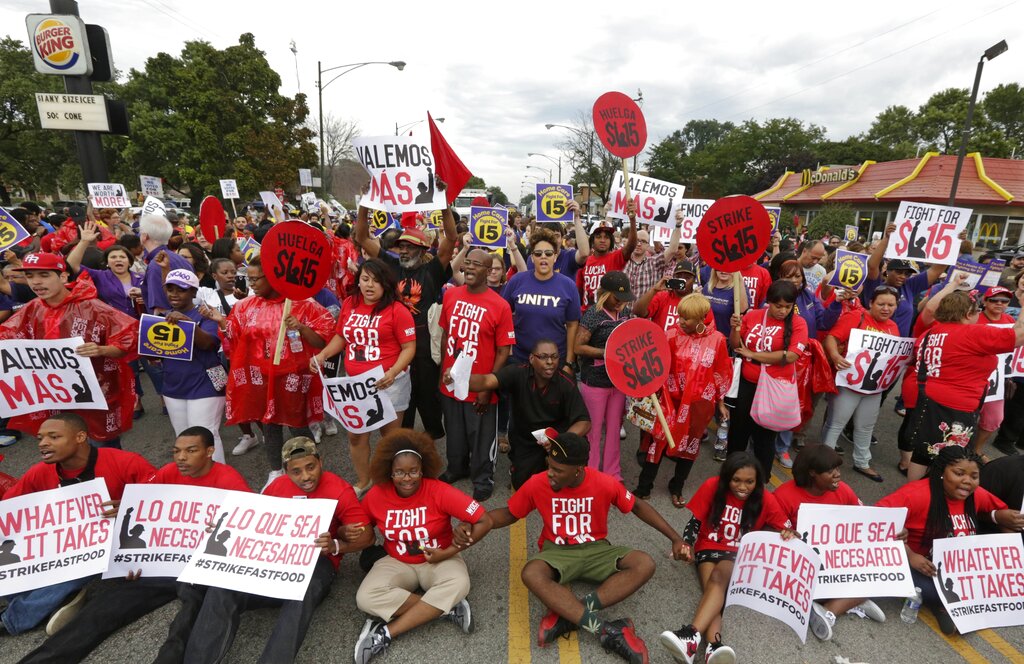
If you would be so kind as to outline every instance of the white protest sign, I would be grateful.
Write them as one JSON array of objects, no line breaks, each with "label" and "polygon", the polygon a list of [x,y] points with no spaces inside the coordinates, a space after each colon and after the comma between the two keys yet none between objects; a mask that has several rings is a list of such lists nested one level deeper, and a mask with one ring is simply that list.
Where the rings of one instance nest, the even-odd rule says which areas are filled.
[{"label": "white protest sign", "polygon": [[435,187],[435,166],[428,136],[421,137],[403,136],[385,136],[381,137],[360,137],[352,140],[359,161],[371,177],[369,193],[360,199],[359,203],[367,208],[398,213],[410,211],[426,212],[447,207],[445,193]]},{"label": "white protest sign", "polygon": [[354,376],[325,379],[322,374],[324,410],[338,421],[351,433],[365,433],[379,429],[396,418],[396,412],[389,396],[383,391],[377,389],[376,382],[383,378],[384,370],[379,366],[367,372]]},{"label": "white protest sign", "polygon": [[787,625],[805,642],[815,582],[820,562],[818,555],[805,543],[796,538],[784,542],[777,532],[755,531],[744,535],[740,542],[730,584],[726,594],[725,606],[740,605],[779,620]]},{"label": "white protest sign", "polygon": [[219,181],[223,199],[236,199],[240,198],[237,187],[237,182],[233,179],[222,179]]},{"label": "white protest sign", "polygon": [[313,185],[313,181],[311,171],[311,169],[300,168],[298,169],[299,181],[301,186],[312,187]]},{"label": "white protest sign", "polygon": [[88,183],[89,201],[94,208],[126,208],[131,206],[131,202],[123,184],[113,183]]},{"label": "white protest sign", "polygon": [[60,488],[32,493],[0,502],[0,587],[5,595],[21,592],[101,573],[107,568],[112,524],[113,520],[102,516],[102,503],[110,499],[105,480],[96,479]]},{"label": "white protest sign", "polygon": [[[1008,370],[1011,366],[1013,359],[1013,353],[997,354],[997,365],[995,370],[990,375],[988,380],[984,398],[985,403],[998,401],[1002,401],[1005,396],[1005,381]],[[1012,328],[1013,324],[996,324],[991,327],[1008,328]]]},{"label": "white protest sign", "polygon": [[[680,242],[692,244],[696,241],[696,231],[704,214],[714,201],[713,199],[683,199],[677,203],[677,211],[681,211],[683,216],[682,224],[680,228]],[[649,229],[651,242],[659,242],[666,245],[670,242],[672,232],[677,221],[674,213],[672,223],[668,225],[652,225]]]},{"label": "white protest sign", "polygon": [[801,536],[819,555],[822,565],[817,576],[814,599],[850,598],[891,596],[904,597],[913,595],[914,587],[904,544],[895,538],[903,528],[907,512],[906,508],[890,508],[855,506],[843,506],[803,503],[800,507],[797,520]]},{"label": "white protest sign", "polygon": [[1004,370],[1006,378],[1013,378],[1024,377],[1024,346],[1018,346],[1013,352],[1000,357],[1005,357],[1004,362]]},{"label": "white protest sign", "polygon": [[1008,533],[936,539],[933,543],[932,561],[937,571],[933,581],[942,602],[960,633],[965,633],[988,628],[1024,625],[1024,544],[1019,533]]},{"label": "white protest sign", "polygon": [[155,197],[149,196],[145,200],[141,210],[140,217],[149,214],[154,214],[166,217],[166,208],[163,202]]},{"label": "white protest sign", "polygon": [[[684,186],[633,173],[630,173],[630,192],[636,204],[637,218],[638,223],[647,223],[663,226],[674,226],[675,211],[681,206],[683,194],[685,190]],[[619,169],[614,176],[610,196],[612,207],[608,214],[610,218],[628,219],[626,198],[623,174]],[[692,229],[695,237],[696,226]]]},{"label": "white protest sign", "polygon": [[109,566],[102,578],[118,578],[139,570],[147,577],[178,577],[190,559],[194,550],[206,539],[206,523],[216,521],[219,509],[229,494],[227,490],[206,487],[163,484],[132,484],[125,487],[114,526]]},{"label": "white protest sign", "polygon": [[0,417],[10,417],[45,410],[107,410],[107,405],[90,359],[77,355],[73,350],[84,343],[82,336],[65,339],[48,340],[16,339],[0,341]]},{"label": "white protest sign", "polygon": [[836,372],[836,385],[866,394],[874,394],[887,390],[903,373],[903,369],[913,358],[914,339],[899,337],[877,332],[855,329],[851,331],[845,358],[853,366]]},{"label": "white protest sign", "polygon": [[212,586],[288,600],[302,600],[321,552],[313,541],[322,533],[328,531],[337,504],[334,500],[281,498],[229,491],[212,530],[192,553],[192,557],[178,579],[182,582]]},{"label": "white protest sign", "polygon": [[316,194],[312,192],[306,192],[301,195],[302,207],[308,212],[319,211]]},{"label": "white protest sign", "polygon": [[140,191],[145,196],[150,196],[163,199],[164,195],[162,184],[162,180],[160,177],[140,175]]},{"label": "white protest sign", "polygon": [[966,228],[971,216],[972,209],[902,201],[894,219],[896,230],[890,238],[884,257],[923,261],[927,263],[952,265],[957,261],[961,243],[959,235]]},{"label": "white protest sign", "polygon": [[275,193],[271,191],[259,191],[261,200],[264,204],[266,209],[270,216],[276,221],[284,221],[285,217],[283,205]]}]

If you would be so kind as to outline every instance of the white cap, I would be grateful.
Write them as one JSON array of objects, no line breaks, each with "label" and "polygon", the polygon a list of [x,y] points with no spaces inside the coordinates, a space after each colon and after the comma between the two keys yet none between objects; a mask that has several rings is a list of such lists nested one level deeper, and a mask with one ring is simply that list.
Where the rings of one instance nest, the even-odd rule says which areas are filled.
[{"label": "white cap", "polygon": [[165,280],[165,284],[172,284],[184,288],[194,288],[198,289],[200,285],[198,278],[193,272],[185,269],[177,269],[171,271]]}]

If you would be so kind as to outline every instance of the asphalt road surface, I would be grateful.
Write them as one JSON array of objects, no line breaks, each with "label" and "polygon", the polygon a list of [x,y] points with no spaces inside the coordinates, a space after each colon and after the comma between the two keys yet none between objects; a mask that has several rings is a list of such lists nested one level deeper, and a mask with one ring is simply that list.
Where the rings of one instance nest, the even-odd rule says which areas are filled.
[{"label": "asphalt road surface", "polygon": [[[465,554],[473,584],[469,599],[477,629],[467,636],[451,623],[441,621],[420,628],[394,641],[388,653],[376,660],[384,663],[487,662],[491,664],[563,664],[622,661],[602,650],[595,637],[586,633],[541,650],[536,644],[536,627],[544,611],[537,600],[530,598],[519,580],[519,572],[528,555],[535,552],[540,523],[535,514],[509,529],[494,531]],[[739,606],[725,612],[723,640],[736,649],[741,663],[827,663],[839,655],[851,662],[878,664],[890,663],[1024,662],[1024,627],[990,629],[960,637],[944,637],[926,608],[917,624],[907,625],[898,618],[903,599],[884,598],[876,600],[888,616],[884,625],[852,616],[840,616],[831,642],[820,642],[810,633],[805,645],[785,625]],[[670,560],[668,540],[633,516],[612,511],[609,540],[645,550],[654,556],[659,566],[653,579],[633,597],[601,612],[605,618],[631,617],[650,648],[652,663],[674,661],[657,643],[658,633],[690,621],[701,594],[693,566]],[[330,594],[317,612],[296,662],[350,662],[354,644],[365,618],[355,606],[354,594],[362,575],[355,556],[345,558]],[[151,660],[166,635],[166,628],[178,605],[174,602],[115,634],[83,661],[94,663],[139,663]],[[898,455],[895,437],[900,421],[887,401],[875,432],[882,441],[873,448],[874,466],[886,480],[877,484],[851,471],[842,475],[866,504],[871,504],[903,483],[895,468]],[[169,461],[173,433],[152,394],[143,399],[148,413],[124,439],[124,448],[141,453],[157,466]],[[246,612],[227,661],[241,663],[256,661],[277,617],[276,609]],[[672,464],[664,464],[650,502],[681,532],[690,512],[672,508],[666,485]],[[17,637],[0,636],[0,664],[16,661],[46,638],[42,628]],[[16,477],[39,458],[34,441],[26,439],[2,451],[7,456],[0,468]],[[325,467],[348,479],[352,478],[344,433],[324,439]],[[268,469],[260,447],[242,457],[228,457],[256,490],[262,486]],[[628,437],[622,442],[622,466],[629,488],[633,490],[639,470],[634,458],[639,432],[627,424]],[[709,442],[702,450],[683,494],[688,498],[704,478],[718,472]],[[485,504],[492,509],[504,506],[511,491],[507,481],[499,481],[493,497]],[[236,427],[223,428],[228,451],[240,435]],[[776,463],[772,483],[777,486],[790,475]],[[497,477],[507,477],[508,460],[499,454]],[[809,438],[816,441],[821,414],[813,421]],[[103,582],[90,585],[90,593],[102,593]],[[575,585],[578,594],[589,592],[590,585]],[[465,480],[457,485],[468,493],[471,489]],[[847,460],[852,448],[843,440]]]}]

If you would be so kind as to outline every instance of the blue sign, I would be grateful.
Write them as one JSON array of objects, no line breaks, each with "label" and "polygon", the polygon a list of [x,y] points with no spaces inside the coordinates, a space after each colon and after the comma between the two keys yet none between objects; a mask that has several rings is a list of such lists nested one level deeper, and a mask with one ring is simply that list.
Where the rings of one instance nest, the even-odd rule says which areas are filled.
[{"label": "blue sign", "polygon": [[7,210],[0,208],[0,253],[29,237],[29,233],[19,224]]},{"label": "blue sign", "polygon": [[827,284],[835,287],[855,291],[861,287],[867,276],[868,268],[868,255],[847,251],[843,249],[836,249],[835,269]]},{"label": "blue sign", "polygon": [[569,202],[573,200],[573,189],[571,185],[537,183],[536,188],[536,221],[540,223],[549,222],[573,222],[573,213],[568,206]]},{"label": "blue sign", "polygon": [[471,237],[470,245],[479,246],[491,249],[504,249],[507,245],[505,234],[508,222],[508,209],[501,207],[481,207],[471,206],[469,226]]},{"label": "blue sign", "polygon": [[181,321],[177,323],[170,323],[161,317],[147,314],[143,314],[140,319],[138,349],[138,355],[164,359],[188,361],[192,359],[196,323],[189,321]]},{"label": "blue sign", "polygon": [[1005,267],[1005,259],[995,259],[986,264],[977,263],[970,255],[961,255],[954,266],[947,270],[947,276],[944,284],[948,284],[956,273],[961,273],[968,276],[961,286],[961,290],[978,290],[983,294],[991,287],[998,284],[1002,271]]},{"label": "blue sign", "polygon": [[391,213],[383,210],[370,210],[369,225],[371,233],[373,237],[378,237],[391,228],[396,228],[401,229],[401,224],[399,219]]},{"label": "blue sign", "polygon": [[771,233],[773,234],[778,231],[781,214],[781,207],[771,207],[765,206],[765,210],[768,212],[771,223]]}]

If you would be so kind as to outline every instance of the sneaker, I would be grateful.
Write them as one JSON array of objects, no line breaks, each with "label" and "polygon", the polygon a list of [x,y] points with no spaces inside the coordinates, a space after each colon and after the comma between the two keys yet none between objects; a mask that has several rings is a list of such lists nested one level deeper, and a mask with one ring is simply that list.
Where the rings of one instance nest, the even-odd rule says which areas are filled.
[{"label": "sneaker", "polygon": [[620,440],[626,438],[626,431],[623,425],[620,428]]},{"label": "sneaker", "polygon": [[816,602],[812,602],[812,611],[810,615],[810,627],[812,632],[819,640],[828,641],[832,638],[832,628],[835,624],[836,618],[834,614],[826,609],[820,604]]},{"label": "sneaker", "polygon": [[902,406],[899,405],[894,408],[894,412],[899,416],[901,417],[905,417],[906,415],[906,408]]},{"label": "sneaker", "polygon": [[357,640],[354,651],[354,664],[364,664],[370,661],[373,657],[386,651],[392,640],[386,629],[385,623],[379,620],[367,619]]},{"label": "sneaker", "polygon": [[851,614],[856,615],[862,618],[868,618],[876,622],[884,623],[886,619],[885,614],[877,604],[871,600],[865,600],[863,603],[847,611],[847,614]]},{"label": "sneaker", "polygon": [[736,661],[736,654],[734,649],[722,643],[720,634],[716,634],[716,640],[708,644],[705,653],[705,664],[734,664]]},{"label": "sneaker", "polygon": [[267,487],[277,479],[285,474],[283,470],[275,470],[269,472],[267,481],[261,490],[261,493],[266,490]]},{"label": "sneaker", "polygon": [[314,440],[316,444],[320,444],[322,439],[323,434],[321,424],[318,422],[312,422],[309,426]]},{"label": "sneaker", "polygon": [[793,460],[788,452],[783,452],[785,453],[775,455],[778,461],[784,468],[789,469],[793,468]]},{"label": "sneaker", "polygon": [[701,639],[701,634],[688,624],[677,631],[665,631],[660,635],[659,640],[662,646],[679,662],[686,664],[693,664]]},{"label": "sneaker", "polygon": [[79,612],[83,606],[87,591],[83,588],[66,604],[59,608],[50,618],[45,627],[45,631],[48,636],[52,636],[68,624]]},{"label": "sneaker", "polygon": [[8,447],[15,444],[18,440],[15,436],[9,435],[0,435],[0,448],[4,447]]},{"label": "sneaker", "polygon": [[871,446],[872,445],[876,445],[879,443],[879,439],[872,433],[870,441]]},{"label": "sneaker", "polygon": [[553,611],[549,611],[540,622],[538,632],[538,646],[543,648],[553,643],[560,637],[564,637],[568,638],[569,633],[578,629],[578,626],[563,618]]},{"label": "sneaker", "polygon": [[468,634],[474,632],[475,626],[472,620],[472,614],[470,606],[467,600],[463,599],[457,604],[447,613],[441,617],[446,619],[458,626],[463,632]]},{"label": "sneaker", "polygon": [[493,485],[486,488],[474,488],[473,494],[473,499],[478,502],[482,503],[490,499],[493,493]]},{"label": "sneaker", "polygon": [[952,619],[949,614],[944,608],[938,607],[934,607],[933,612],[937,620],[939,627],[943,634],[950,635],[957,633],[957,629]]},{"label": "sneaker", "polygon": [[259,439],[254,435],[246,434],[241,436],[238,444],[232,449],[232,455],[237,456],[243,455],[260,444]]},{"label": "sneaker", "polygon": [[728,454],[727,449],[727,445],[721,445],[715,444],[714,451],[713,460],[717,462],[724,462],[727,458]]},{"label": "sneaker", "polygon": [[360,486],[353,486],[353,488],[357,498],[360,500],[363,498],[373,485],[372,479],[365,484],[366,485]]},{"label": "sneaker", "polygon": [[[993,447],[1007,456],[1012,456],[1018,454],[1018,451],[1014,443],[1008,440],[1001,439],[997,437],[992,443]],[[2,446],[1,442],[0,446]]]},{"label": "sneaker", "polygon": [[629,618],[617,620],[605,622],[599,634],[599,640],[601,645],[606,651],[613,652],[632,664],[649,664],[649,654],[645,643],[636,633],[633,623]]},{"label": "sneaker", "polygon": [[339,430],[336,422],[332,419],[325,417],[323,425],[323,430],[325,435],[333,436],[338,434]]}]

